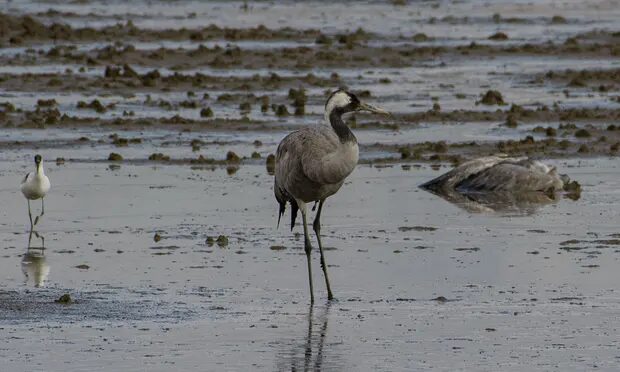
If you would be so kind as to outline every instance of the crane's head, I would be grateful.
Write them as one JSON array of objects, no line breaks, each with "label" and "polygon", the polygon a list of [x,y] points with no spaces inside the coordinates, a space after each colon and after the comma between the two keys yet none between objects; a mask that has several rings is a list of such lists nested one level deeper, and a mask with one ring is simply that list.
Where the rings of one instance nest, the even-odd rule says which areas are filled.
[{"label": "crane's head", "polygon": [[325,105],[325,115],[328,119],[332,113],[336,113],[340,115],[347,113],[358,111],[367,111],[373,113],[389,115],[389,112],[383,109],[360,101],[354,94],[342,89],[339,89],[331,94],[328,98]]},{"label": "crane's head", "polygon": [[41,163],[42,159],[41,155],[37,154],[36,154],[34,158],[35,163],[37,166]]}]

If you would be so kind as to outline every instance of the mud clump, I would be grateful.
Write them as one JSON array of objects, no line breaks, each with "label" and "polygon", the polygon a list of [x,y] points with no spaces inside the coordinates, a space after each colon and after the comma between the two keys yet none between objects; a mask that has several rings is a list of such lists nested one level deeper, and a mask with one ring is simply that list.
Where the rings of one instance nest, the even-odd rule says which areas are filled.
[{"label": "mud clump", "polygon": [[63,295],[58,298],[58,299],[54,301],[56,303],[68,305],[74,302],[70,295],[68,294],[63,294]]},{"label": "mud clump", "polygon": [[122,161],[123,159],[123,158],[120,154],[112,152],[113,153],[110,153],[108,157],[108,161]]},{"label": "mud clump", "polygon": [[46,99],[39,99],[37,102],[37,106],[40,107],[53,107],[57,105],[57,104],[56,100],[52,98],[53,99],[44,100]]},{"label": "mud clump", "polygon": [[239,163],[241,159],[240,158],[236,153],[232,151],[228,151],[226,155],[226,161],[229,163]]},{"label": "mud clump", "polygon": [[324,45],[328,46],[332,44],[333,42],[333,41],[330,37],[326,35],[321,33],[315,40],[315,43],[320,45]]},{"label": "mud clump", "polygon": [[562,16],[558,15],[554,15],[551,19],[550,23],[551,22],[553,24],[566,24],[567,22],[566,18]]},{"label": "mud clump", "polygon": [[77,108],[80,109],[91,109],[97,112],[98,113],[105,113],[107,110],[106,106],[103,105],[99,100],[95,99],[88,103],[87,103],[83,101],[79,101],[77,104]]},{"label": "mud clump", "polygon": [[290,114],[286,106],[282,104],[278,105],[273,105],[272,108],[274,111],[276,115],[276,116],[281,117],[289,116]]},{"label": "mud clump", "polygon": [[508,35],[502,32],[498,32],[488,37],[489,40],[500,41],[508,40],[509,39]]},{"label": "mud clump", "polygon": [[429,41],[429,37],[426,34],[422,33],[416,33],[412,38],[413,41],[416,42],[424,42]]},{"label": "mud clump", "polygon": [[506,119],[505,124],[507,127],[512,128],[516,128],[518,125],[518,123],[515,115],[513,114],[509,114]]},{"label": "mud clump", "polygon": [[239,104],[239,109],[241,113],[249,113],[252,109],[251,103],[249,102],[243,102]]},{"label": "mud clump", "polygon": [[592,136],[590,132],[588,130],[581,128],[575,132],[575,137],[580,138],[589,138]]},{"label": "mud clump", "polygon": [[239,166],[237,165],[230,165],[226,167],[226,169],[227,175],[231,176],[235,174],[236,174],[239,169]]},{"label": "mud clump", "polygon": [[200,114],[201,117],[205,118],[209,118],[214,116],[214,114],[211,108],[209,107],[201,109]]},{"label": "mud clump", "polygon": [[265,95],[260,98],[261,108],[261,112],[263,113],[267,113],[269,110],[270,104],[270,100],[268,96]]},{"label": "mud clump", "polygon": [[153,161],[170,161],[170,156],[166,155],[162,153],[154,153],[149,156],[148,160]]},{"label": "mud clump", "polygon": [[229,242],[229,240],[227,236],[223,235],[219,235],[217,239],[215,241],[218,246],[222,248],[228,246]]},{"label": "mud clump", "polygon": [[160,234],[159,233],[155,233],[154,237],[153,238],[154,242],[159,242],[162,238]]},{"label": "mud clump", "polygon": [[504,105],[506,104],[503,99],[502,95],[499,91],[493,90],[488,90],[479,102],[480,103],[486,105]]},{"label": "mud clump", "polygon": [[291,88],[288,94],[288,98],[292,100],[292,106],[295,108],[294,115],[301,116],[305,114],[305,106],[307,102],[307,97],[305,89],[301,88],[296,90],[296,89]]},{"label": "mud clump", "polygon": [[586,87],[587,85],[587,83],[580,77],[574,77],[568,84],[569,87]]}]

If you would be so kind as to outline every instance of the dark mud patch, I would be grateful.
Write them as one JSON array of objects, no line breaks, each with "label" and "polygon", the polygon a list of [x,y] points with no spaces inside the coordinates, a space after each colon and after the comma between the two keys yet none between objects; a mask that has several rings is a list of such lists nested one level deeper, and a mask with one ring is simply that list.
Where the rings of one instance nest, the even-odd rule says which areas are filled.
[{"label": "dark mud patch", "polygon": [[[123,67],[107,66],[103,76],[86,76],[70,72],[34,74],[30,73],[18,74],[0,74],[0,87],[6,90],[13,91],[78,92],[95,94],[110,93],[116,93],[125,95],[138,92],[160,92],[204,90],[229,90],[233,91],[272,90],[302,86],[317,87],[330,87],[342,84],[340,77],[335,74],[328,78],[319,77],[311,73],[292,76],[281,76],[276,73],[264,74],[257,74],[248,77],[238,76],[217,76],[200,73],[186,73],[176,72],[170,75],[163,75],[156,70],[140,74],[136,72],[126,63]],[[40,107],[55,107],[38,105]]]},{"label": "dark mud patch", "polygon": [[[578,43],[528,43],[509,46],[493,45],[481,45],[474,42],[466,46],[421,46],[414,43],[409,45],[376,47],[363,43],[370,37],[362,31],[364,37],[360,37],[358,32],[340,37],[338,43],[320,43],[308,46],[299,46],[264,50],[242,49],[237,46],[220,46],[208,47],[202,44],[190,50],[163,48],[152,50],[141,50],[130,44],[122,44],[126,41],[120,36],[110,36],[109,41],[119,41],[118,45],[114,44],[86,51],[60,49],[55,53],[48,53],[39,55],[21,54],[0,57],[0,62],[7,65],[26,65],[36,63],[68,63],[90,66],[113,64],[134,64],[147,67],[169,67],[177,70],[209,66],[213,68],[277,68],[298,69],[358,67],[399,67],[412,66],[422,58],[436,58],[440,56],[448,58],[514,56],[577,56],[607,58],[614,58],[620,55],[620,47],[617,40],[592,44]],[[36,40],[40,39],[37,35],[47,31],[43,29],[34,29],[32,37],[22,32],[21,36],[11,37],[9,31],[5,32],[5,42],[15,45],[20,45],[29,39]]]},{"label": "dark mud patch", "polygon": [[478,247],[462,247],[458,248],[454,248],[455,251],[466,252],[476,252],[480,250],[480,248]]},{"label": "dark mud patch", "polygon": [[[457,165],[468,159],[501,153],[513,156],[541,156],[547,158],[582,158],[602,156],[617,156],[620,152],[620,131],[616,130],[615,125],[602,125],[590,124],[582,128],[571,123],[571,125],[560,125],[556,131],[559,135],[540,139],[529,134],[520,140],[490,141],[478,142],[474,141],[447,143],[443,141],[406,144],[386,144],[380,143],[364,144],[360,147],[365,151],[393,154],[382,158],[375,158],[371,160],[363,160],[360,162],[377,164],[399,162],[426,162],[437,163],[446,162]],[[540,132],[535,128],[534,133]],[[576,192],[579,190],[566,190]]]},{"label": "dark mud patch", "polygon": [[[137,28],[131,21],[101,28],[93,28],[89,27],[77,28],[61,23],[47,24],[30,15],[8,15],[0,12],[0,41],[15,45],[46,41],[74,41],[72,42],[123,40],[148,41],[171,40],[188,40],[196,42],[216,39],[221,40],[285,40],[296,39],[313,40],[322,35],[321,31],[312,29],[300,30],[290,28],[272,29],[262,26],[243,28],[224,28],[212,25],[194,29],[183,28],[158,30]],[[37,17],[49,17],[53,11],[55,16],[76,16],[76,13],[63,13],[53,10],[48,10],[48,12],[38,13]]]},{"label": "dark mud patch", "polygon": [[435,231],[439,228],[427,226],[402,226],[397,229],[402,232],[413,231]]},{"label": "dark mud patch", "polygon": [[[14,325],[28,323],[40,323],[43,318],[48,323],[105,322],[149,321],[162,322],[177,322],[191,319],[196,313],[186,305],[178,303],[165,303],[156,299],[144,299],[128,298],[132,295],[108,291],[83,292],[67,294],[65,290],[55,289],[41,289],[39,290],[22,290],[0,291],[0,324]],[[58,301],[64,297],[65,301]],[[66,301],[68,295],[70,300]]]},{"label": "dark mud patch", "polygon": [[535,82],[541,82],[545,80],[564,84],[569,87],[580,88],[589,87],[597,91],[602,92],[615,91],[620,89],[620,68],[614,68],[610,69],[591,69],[575,70],[569,69],[561,71],[549,71],[543,75],[537,77]]}]

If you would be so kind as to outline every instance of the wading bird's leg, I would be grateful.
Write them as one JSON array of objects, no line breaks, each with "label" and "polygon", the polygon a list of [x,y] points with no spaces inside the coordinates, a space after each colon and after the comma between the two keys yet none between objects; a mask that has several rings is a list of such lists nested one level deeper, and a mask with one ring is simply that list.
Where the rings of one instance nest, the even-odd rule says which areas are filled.
[{"label": "wading bird's leg", "polygon": [[311,304],[315,303],[314,302],[313,285],[312,279],[311,260],[311,252],[312,248],[309,236],[307,224],[307,204],[299,200],[298,199],[297,203],[302,214],[304,234],[304,247],[307,258],[310,292],[311,300]]},{"label": "wading bird's leg", "polygon": [[40,249],[43,250],[45,249],[45,240],[44,236],[40,234],[36,231],[34,231],[34,235],[35,234],[37,238],[41,239],[41,245]]},{"label": "wading bird's leg", "polygon": [[27,249],[29,250],[31,247],[31,243],[33,232],[32,225],[29,233],[28,245]]},{"label": "wading bird's leg", "polygon": [[41,214],[35,218],[34,225],[38,225],[37,224],[42,216],[44,215],[44,198],[41,198],[42,205]]},{"label": "wading bird's leg", "polygon": [[30,201],[31,200],[27,199],[28,207],[28,212],[30,221],[31,231],[33,227],[34,226],[32,218],[31,210],[30,205]]},{"label": "wading bird's leg", "polygon": [[326,262],[324,256],[320,233],[321,226],[320,225],[320,217],[322,210],[323,205],[325,200],[320,200],[318,210],[314,220],[313,226],[317,239],[320,251],[320,262],[322,269],[324,273],[325,280],[328,293],[328,300],[333,300],[333,295],[331,289],[327,271],[327,267]]}]

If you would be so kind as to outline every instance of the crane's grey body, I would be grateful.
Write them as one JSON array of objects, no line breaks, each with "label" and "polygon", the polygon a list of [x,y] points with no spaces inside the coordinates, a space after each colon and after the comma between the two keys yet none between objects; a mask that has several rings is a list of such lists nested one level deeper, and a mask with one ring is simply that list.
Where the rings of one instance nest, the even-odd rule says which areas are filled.
[{"label": "crane's grey body", "polygon": [[293,132],[283,139],[277,149],[275,165],[274,193],[279,205],[278,224],[287,204],[291,204],[291,230],[294,226],[298,210],[301,211],[304,231],[304,246],[307,257],[311,302],[314,302],[310,254],[312,249],[307,226],[307,203],[318,202],[319,206],[313,225],[321,255],[321,265],[324,274],[329,300],[333,298],[329,282],[320,235],[320,216],[325,200],[337,192],[358,163],[359,150],[356,138],[342,119],[342,115],[350,112],[364,110],[379,113],[388,113],[383,110],[361,102],[355,95],[339,89],[328,98],[325,108],[325,123]]},{"label": "crane's grey body", "polygon": [[293,132],[283,139],[278,148],[276,156],[275,187],[288,193],[289,197],[306,203],[323,200],[333,195],[340,189],[346,178],[354,169],[358,162],[359,152],[357,141],[353,134],[349,141],[341,143],[339,138],[331,127],[326,125],[306,128]]},{"label": "crane's grey body", "polygon": [[540,192],[547,193],[562,190],[569,177],[558,174],[555,167],[550,167],[538,161],[523,157],[487,156],[467,161],[448,172],[420,186],[425,189],[438,192],[454,190],[460,192],[509,192],[513,193],[534,192]]}]

